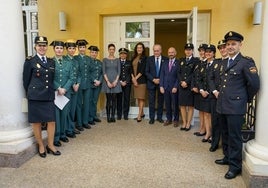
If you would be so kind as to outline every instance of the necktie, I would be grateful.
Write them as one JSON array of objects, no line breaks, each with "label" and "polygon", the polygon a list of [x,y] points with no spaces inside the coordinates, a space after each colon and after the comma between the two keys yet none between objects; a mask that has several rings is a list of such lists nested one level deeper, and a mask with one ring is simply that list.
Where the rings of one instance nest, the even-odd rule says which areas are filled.
[{"label": "necktie", "polygon": [[188,58],[186,58],[186,62],[188,63],[190,59]]},{"label": "necktie", "polygon": [[171,58],[170,60],[169,63],[169,73],[171,71],[173,63]]},{"label": "necktie", "polygon": [[232,64],[234,60],[233,59],[229,59],[228,62],[227,67],[229,68]]},{"label": "necktie", "polygon": [[62,63],[62,59],[59,59],[59,63],[61,66]]},{"label": "necktie", "polygon": [[41,58],[43,63],[46,63],[45,57],[43,55]]},{"label": "necktie", "polygon": [[159,77],[159,58],[157,57],[155,65],[156,67],[156,76]]}]

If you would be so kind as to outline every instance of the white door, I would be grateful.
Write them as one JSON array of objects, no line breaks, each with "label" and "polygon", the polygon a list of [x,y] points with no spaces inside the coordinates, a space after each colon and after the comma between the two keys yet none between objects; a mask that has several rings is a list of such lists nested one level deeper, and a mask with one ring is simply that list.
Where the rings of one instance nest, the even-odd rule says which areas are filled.
[{"label": "white door", "polygon": [[197,52],[197,11],[198,11],[197,7],[193,7],[193,8],[188,17],[187,18],[187,43],[192,43],[194,45],[195,49],[195,54],[199,54]]}]

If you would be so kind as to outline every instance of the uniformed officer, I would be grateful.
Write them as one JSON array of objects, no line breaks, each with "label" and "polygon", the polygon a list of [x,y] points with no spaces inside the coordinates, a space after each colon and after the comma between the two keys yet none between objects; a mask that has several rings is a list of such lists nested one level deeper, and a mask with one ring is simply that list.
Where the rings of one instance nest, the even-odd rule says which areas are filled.
[{"label": "uniformed officer", "polygon": [[90,76],[90,63],[91,59],[90,57],[86,55],[86,45],[89,43],[84,39],[80,39],[82,40],[77,40],[76,44],[78,47],[79,54],[75,56],[74,57],[77,62],[78,60],[79,67],[79,71],[81,80],[78,92],[77,107],[77,128],[78,130],[82,130],[82,128],[90,129],[92,127],[88,124],[89,108],[89,96]]},{"label": "uniformed officer", "polygon": [[181,58],[180,57],[179,76],[179,104],[183,123],[181,127],[181,130],[189,131],[191,128],[191,123],[193,115],[194,107],[194,98],[192,90],[192,83],[193,73],[196,66],[199,61],[199,59],[194,57],[193,56],[194,45],[192,43],[189,43],[185,44],[184,49],[185,57]]},{"label": "uniformed officer", "polygon": [[90,51],[90,56],[91,60],[90,67],[90,75],[89,100],[89,106],[90,104],[89,113],[89,124],[95,124],[95,122],[101,122],[101,121],[97,116],[97,106],[99,95],[101,90],[101,86],[103,79],[102,66],[102,62],[98,59],[97,58],[99,50],[100,49],[96,46],[91,46],[88,48]]},{"label": "uniformed officer", "polygon": [[243,37],[242,35],[234,31],[230,31],[224,36],[229,57],[229,58],[224,60],[220,72],[220,88],[218,97],[216,110],[220,115],[220,121],[223,128],[222,142],[223,148],[224,158],[215,161],[215,163],[223,165],[229,165],[229,169],[225,176],[226,179],[230,179],[234,178],[241,173],[242,167],[242,141],[241,130],[244,120],[244,116],[246,112],[247,102],[251,101],[254,96],[258,91],[260,87],[260,82],[256,66],[254,60],[249,57],[245,57],[239,52],[242,45]]},{"label": "uniformed officer", "polygon": [[200,126],[199,127],[199,131],[195,132],[194,131],[194,135],[199,136],[204,136],[206,133],[204,121],[204,112],[201,110],[200,105],[200,101],[202,98],[201,94],[200,94],[197,82],[199,81],[197,81],[200,71],[200,70],[203,66],[203,64],[206,68],[206,64],[205,49],[206,49],[208,45],[203,43],[204,44],[200,44],[198,48],[199,56],[199,60],[200,60],[195,67],[192,80],[192,90],[194,93],[194,108],[199,111],[199,122]]},{"label": "uniformed officer", "polygon": [[213,66],[216,52],[216,48],[213,44],[208,44],[205,49],[205,58],[206,60],[201,65],[199,69],[198,80],[198,86],[200,95],[200,99],[199,103],[200,107],[200,112],[202,112],[203,116],[203,123],[205,130],[205,134],[203,140],[202,138],[202,142],[211,142],[211,102],[210,104],[211,98],[211,94],[208,82],[209,82],[209,74],[210,76],[212,69],[213,71]]},{"label": "uniformed officer", "polygon": [[[54,89],[57,91],[57,95],[67,97],[69,100],[71,97],[71,86],[73,85],[73,81],[72,64],[63,57],[64,47],[64,42],[60,41],[54,41],[49,45],[54,47],[53,48],[55,54],[54,58],[55,64],[55,66]],[[70,111],[70,102],[68,102],[62,109],[55,105],[56,117],[56,127],[54,141],[54,145],[57,146],[61,146],[60,140],[63,142],[69,142],[68,138],[65,136],[71,137],[75,137],[71,133],[66,134],[66,128],[68,123],[67,119],[69,115]]]},{"label": "uniformed officer", "polygon": [[73,40],[68,40],[65,42],[65,46],[67,51],[67,55],[63,57],[67,60],[66,61],[70,62],[72,66],[73,80],[73,84],[70,91],[71,95],[70,102],[70,113],[68,119],[68,123],[66,128],[66,132],[67,136],[71,137],[75,137],[75,134],[80,134],[80,131],[76,130],[75,127],[75,122],[76,124],[75,118],[77,102],[78,91],[80,82],[80,76],[78,70],[79,72],[78,62],[74,59],[74,55],[76,51],[76,42]]},{"label": "uniformed officer", "polygon": [[[54,140],[55,126],[55,108],[54,103],[55,93],[53,85],[54,76],[55,68],[55,62],[51,59],[46,57],[47,47],[48,41],[46,37],[41,36],[37,36],[34,40],[35,45],[35,49],[37,53],[34,57],[30,57],[26,59],[24,64],[23,71],[23,84],[26,94],[28,101],[28,121],[32,124],[34,135],[38,145],[38,150],[40,157],[46,158],[46,151],[55,155],[60,155],[61,153],[57,151],[53,144]],[[43,143],[41,129],[41,122],[47,122],[47,126],[48,144],[45,148]]]},{"label": "uniformed officer", "polygon": [[216,104],[219,92],[219,87],[220,83],[219,80],[220,75],[219,71],[223,61],[221,61],[228,57],[228,54],[226,48],[226,44],[225,40],[219,40],[218,43],[217,47],[221,55],[221,58],[215,59],[213,62],[213,68],[210,75],[209,82],[209,87],[212,95],[211,96],[211,101],[210,99],[211,105],[211,111],[212,135],[212,139],[211,146],[209,149],[210,152],[214,152],[218,149],[222,131],[221,125],[220,127],[219,115],[216,111]]},{"label": "uniformed officer", "polygon": [[131,62],[127,60],[127,55],[129,51],[129,50],[125,48],[121,48],[117,51],[119,52],[121,69],[120,77],[119,78],[122,89],[122,92],[118,93],[117,96],[117,118],[119,121],[122,117],[122,111],[125,120],[128,120],[129,109],[130,103],[131,81],[131,77],[132,69]]}]

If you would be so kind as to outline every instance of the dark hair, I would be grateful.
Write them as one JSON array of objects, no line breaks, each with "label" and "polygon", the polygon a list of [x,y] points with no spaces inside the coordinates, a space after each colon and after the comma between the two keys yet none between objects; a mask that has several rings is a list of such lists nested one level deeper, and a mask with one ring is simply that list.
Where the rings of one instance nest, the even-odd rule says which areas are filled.
[{"label": "dark hair", "polygon": [[137,50],[137,46],[140,45],[142,46],[143,50],[142,54],[141,55],[141,56],[145,56],[145,47],[143,43],[142,42],[138,42],[135,46],[134,48],[134,52],[133,59],[135,59],[138,55]]},{"label": "dark hair", "polygon": [[114,47],[115,49],[115,45],[111,43],[112,44],[108,44],[108,50],[110,47]]}]

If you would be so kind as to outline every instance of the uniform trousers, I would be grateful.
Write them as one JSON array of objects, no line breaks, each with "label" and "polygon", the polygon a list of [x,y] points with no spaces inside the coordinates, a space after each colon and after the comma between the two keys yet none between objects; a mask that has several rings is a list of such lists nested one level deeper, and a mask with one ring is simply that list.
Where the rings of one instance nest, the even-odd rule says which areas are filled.
[{"label": "uniform trousers", "polygon": [[212,131],[212,138],[211,147],[216,148],[214,147],[218,147],[220,140],[220,139],[222,132],[222,128],[220,123],[220,119],[219,115],[216,111],[216,105],[217,99],[215,98],[211,98],[210,102],[211,104],[211,115]]},{"label": "uniform trousers", "polygon": [[89,107],[89,102],[90,92],[89,88],[85,89],[79,89],[78,91],[77,108],[77,120],[78,126],[87,125],[88,125]]},{"label": "uniform trousers", "polygon": [[172,93],[171,89],[166,89],[164,93],[164,97],[166,112],[166,116],[168,121],[172,121],[173,118],[173,121],[178,121],[179,119],[179,115],[178,96],[178,92],[174,93]]},{"label": "uniform trousers", "polygon": [[97,106],[99,95],[101,90],[101,86],[98,87],[90,88],[89,89],[89,116],[88,121],[94,121],[95,118],[97,118]]},{"label": "uniform trousers", "polygon": [[152,120],[156,119],[155,118],[155,108],[156,94],[157,96],[157,120],[162,120],[163,110],[164,96],[160,91],[160,90],[159,86],[156,86],[155,89],[148,89],[149,99],[149,118]]},{"label": "uniform trousers", "polygon": [[244,115],[243,115],[242,115],[220,114],[220,121],[222,128],[222,144],[223,148],[224,158],[228,160],[229,164],[229,170],[232,171],[241,171],[242,167],[242,135],[241,133],[242,125],[244,121]]},{"label": "uniform trousers", "polygon": [[74,134],[73,133],[75,129],[75,118],[76,112],[77,102],[78,96],[78,92],[75,92],[71,94],[70,103],[70,112],[68,117],[68,121],[66,129],[66,133],[70,134]]},{"label": "uniform trousers", "polygon": [[67,120],[68,117],[70,112],[70,103],[69,101],[61,111],[57,106],[55,106],[56,120],[56,126],[55,131],[54,142],[56,142],[60,140],[60,138],[62,138],[66,137],[66,136],[65,132],[68,121]]},{"label": "uniform trousers", "polygon": [[126,118],[127,118],[129,113],[130,99],[131,85],[129,84],[125,85],[127,86],[122,86],[122,92],[118,93],[117,96],[117,117],[120,118],[122,117],[122,111],[125,119]]}]

